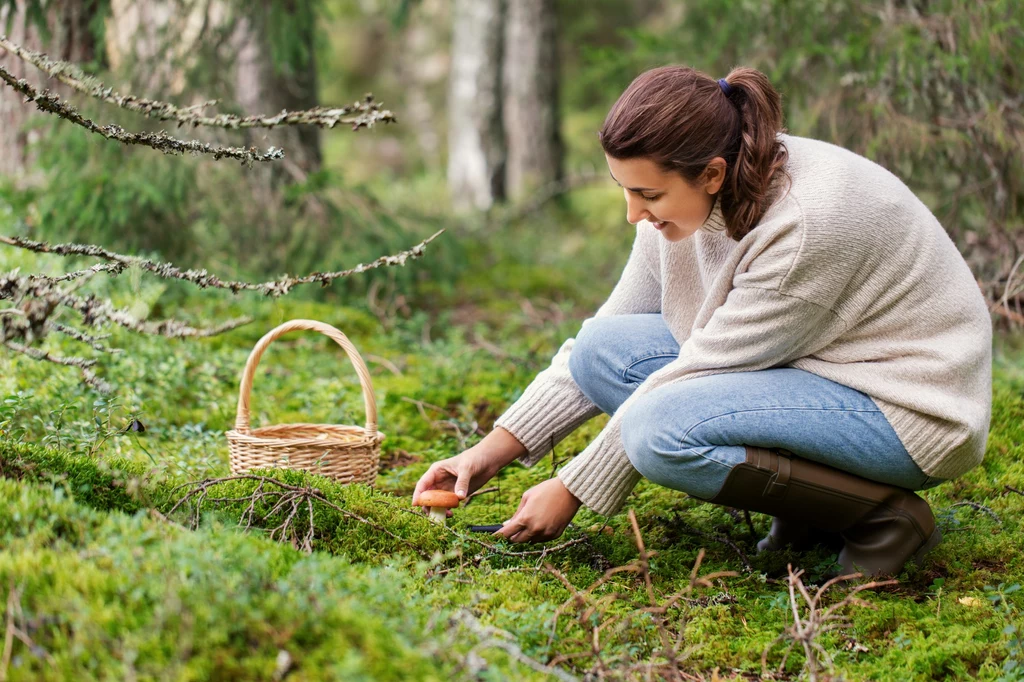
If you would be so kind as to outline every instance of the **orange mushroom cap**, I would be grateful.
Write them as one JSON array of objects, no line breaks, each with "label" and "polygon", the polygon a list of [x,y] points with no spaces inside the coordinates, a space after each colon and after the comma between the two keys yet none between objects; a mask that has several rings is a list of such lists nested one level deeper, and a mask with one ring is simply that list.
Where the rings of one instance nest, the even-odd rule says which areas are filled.
[{"label": "orange mushroom cap", "polygon": [[460,498],[453,492],[441,490],[428,490],[420,493],[418,497],[414,502],[414,506],[422,506],[452,508],[459,506]]}]

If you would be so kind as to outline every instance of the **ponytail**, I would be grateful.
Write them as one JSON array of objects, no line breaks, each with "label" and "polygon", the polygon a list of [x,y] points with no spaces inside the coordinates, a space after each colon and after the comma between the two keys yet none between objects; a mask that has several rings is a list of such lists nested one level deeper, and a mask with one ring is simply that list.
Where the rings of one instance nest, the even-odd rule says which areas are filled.
[{"label": "ponytail", "polygon": [[731,237],[739,240],[757,225],[770,205],[772,183],[784,166],[788,155],[785,146],[776,136],[782,129],[783,116],[780,96],[763,73],[755,69],[737,66],[724,80],[730,87],[721,89],[729,94],[725,96],[739,108],[740,129],[739,140],[734,162],[721,192],[722,210]]}]

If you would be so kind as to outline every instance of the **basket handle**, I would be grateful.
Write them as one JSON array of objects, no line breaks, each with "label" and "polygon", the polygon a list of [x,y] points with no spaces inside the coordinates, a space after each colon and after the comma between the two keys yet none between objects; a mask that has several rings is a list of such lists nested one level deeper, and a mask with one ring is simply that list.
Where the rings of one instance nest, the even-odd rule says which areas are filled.
[{"label": "basket handle", "polygon": [[255,372],[261,358],[270,343],[286,333],[297,330],[310,330],[317,331],[329,337],[343,348],[356,369],[361,384],[366,416],[365,431],[370,438],[375,438],[377,434],[377,408],[372,388],[370,374],[362,358],[354,346],[342,332],[328,324],[313,320],[295,319],[281,324],[264,335],[257,343],[251,352],[244,367],[240,388],[236,417],[235,430],[243,434],[249,434],[250,418],[250,395]]}]

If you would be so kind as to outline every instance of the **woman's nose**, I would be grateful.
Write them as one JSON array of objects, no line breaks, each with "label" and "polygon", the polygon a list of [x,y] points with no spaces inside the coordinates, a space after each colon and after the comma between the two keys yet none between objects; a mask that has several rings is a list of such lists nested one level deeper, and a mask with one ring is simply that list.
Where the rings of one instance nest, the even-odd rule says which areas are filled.
[{"label": "woman's nose", "polygon": [[632,197],[626,192],[626,197],[627,211],[626,215],[627,221],[631,224],[635,224],[646,217],[650,213],[643,206],[639,200]]}]

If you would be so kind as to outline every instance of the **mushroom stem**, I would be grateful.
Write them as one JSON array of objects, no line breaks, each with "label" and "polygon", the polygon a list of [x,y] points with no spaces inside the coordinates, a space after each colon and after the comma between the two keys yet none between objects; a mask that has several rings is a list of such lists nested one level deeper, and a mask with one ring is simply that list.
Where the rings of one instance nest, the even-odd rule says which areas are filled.
[{"label": "mushroom stem", "polygon": [[443,525],[446,519],[447,507],[431,507],[429,514],[430,519]]}]

